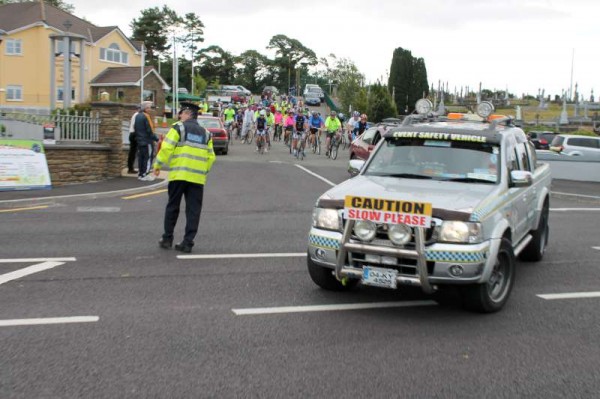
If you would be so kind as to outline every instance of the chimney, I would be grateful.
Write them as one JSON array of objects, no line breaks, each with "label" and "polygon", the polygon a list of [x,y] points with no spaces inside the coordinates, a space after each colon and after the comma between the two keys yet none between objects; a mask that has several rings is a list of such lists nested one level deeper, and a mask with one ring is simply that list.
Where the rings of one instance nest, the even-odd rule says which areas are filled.
[{"label": "chimney", "polygon": [[45,22],[46,22],[46,13],[45,4],[44,0],[40,0],[41,16],[41,20]]}]

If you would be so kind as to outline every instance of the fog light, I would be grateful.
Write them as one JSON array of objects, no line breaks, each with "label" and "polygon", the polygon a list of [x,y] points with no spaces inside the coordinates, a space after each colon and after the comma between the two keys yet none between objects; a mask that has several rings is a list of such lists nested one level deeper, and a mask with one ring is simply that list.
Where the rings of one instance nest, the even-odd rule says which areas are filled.
[{"label": "fog light", "polygon": [[354,232],[358,238],[362,241],[366,241],[367,242],[371,241],[375,238],[377,230],[377,226],[374,222],[366,220],[360,220],[355,223],[354,228]]},{"label": "fog light", "polygon": [[317,248],[315,251],[315,253],[316,257],[322,260],[326,259],[325,258],[325,256],[326,252],[323,249]]},{"label": "fog light", "polygon": [[412,235],[412,231],[410,227],[406,225],[402,224],[395,224],[389,226],[388,231],[388,236],[390,240],[394,244],[399,246],[407,244],[411,239]]},{"label": "fog light", "polygon": [[461,276],[464,272],[464,270],[462,266],[460,265],[454,265],[450,266],[449,270],[452,276],[457,277]]}]

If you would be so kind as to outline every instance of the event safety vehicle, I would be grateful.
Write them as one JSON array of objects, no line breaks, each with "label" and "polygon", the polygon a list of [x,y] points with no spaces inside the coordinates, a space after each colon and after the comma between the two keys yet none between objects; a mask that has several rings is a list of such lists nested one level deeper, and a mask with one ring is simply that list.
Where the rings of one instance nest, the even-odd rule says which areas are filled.
[{"label": "event safety vehicle", "polygon": [[387,131],[367,161],[351,159],[349,170],[354,177],[330,189],[319,198],[313,211],[312,227],[308,239],[308,271],[313,281],[322,288],[330,290],[346,290],[359,284],[394,289],[405,285],[420,287],[426,293],[433,294],[445,287],[456,285],[466,308],[485,313],[501,310],[509,298],[516,276],[516,257],[526,261],[542,260],[548,240],[548,221],[551,177],[549,165],[537,161],[535,149],[521,129],[513,125],[511,118],[495,115],[493,105],[484,101],[477,106],[477,114],[462,114],[434,115],[431,101],[424,99],[417,103],[417,113],[406,118],[402,124]]}]

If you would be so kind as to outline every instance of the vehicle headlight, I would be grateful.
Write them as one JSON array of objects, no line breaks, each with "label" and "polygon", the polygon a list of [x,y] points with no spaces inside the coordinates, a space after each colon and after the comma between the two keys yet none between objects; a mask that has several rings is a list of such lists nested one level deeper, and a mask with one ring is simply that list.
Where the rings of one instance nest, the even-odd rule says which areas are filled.
[{"label": "vehicle headlight", "polygon": [[472,223],[456,221],[444,221],[441,226],[439,234],[439,241],[455,243],[467,243],[471,244],[480,243],[482,240],[482,236],[481,225],[478,223]]},{"label": "vehicle headlight", "polygon": [[339,215],[338,210],[334,209],[318,208],[314,208],[313,213],[313,226],[330,230],[341,230],[340,219]]},{"label": "vehicle headlight", "polygon": [[366,220],[360,220],[355,223],[354,228],[354,232],[358,238],[362,241],[371,241],[375,238],[377,230],[377,226],[374,222]]},{"label": "vehicle headlight", "polygon": [[392,224],[394,225],[389,225],[388,230],[388,236],[391,242],[396,245],[404,245],[411,240],[412,231],[410,227],[406,225],[402,224]]}]

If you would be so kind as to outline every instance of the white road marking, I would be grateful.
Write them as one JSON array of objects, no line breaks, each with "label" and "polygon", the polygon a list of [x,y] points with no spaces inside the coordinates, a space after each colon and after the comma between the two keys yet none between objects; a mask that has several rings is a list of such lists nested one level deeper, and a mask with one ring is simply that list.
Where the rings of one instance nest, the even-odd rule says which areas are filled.
[{"label": "white road marking", "polygon": [[307,306],[289,306],[281,307],[259,308],[232,309],[233,313],[238,316],[247,315],[256,315],[277,314],[310,312],[339,311],[368,309],[383,308],[408,307],[429,306],[438,305],[433,301],[423,300],[421,301],[387,302],[362,303],[350,304],[317,305]]},{"label": "white road marking", "polygon": [[307,253],[304,252],[300,253],[258,253],[236,254],[210,254],[188,255],[178,255],[177,258],[180,259],[235,259],[241,258],[245,259],[252,258],[271,258],[294,257],[306,257]]},{"label": "white road marking", "polygon": [[65,264],[67,262],[45,262],[34,265],[21,269],[15,271],[0,275],[0,285],[10,281],[24,277],[28,275],[51,269],[52,268]]},{"label": "white road marking", "polygon": [[79,323],[87,323],[100,321],[98,316],[75,316],[73,317],[66,317],[44,318],[20,319],[0,320],[0,327],[15,326],[40,325],[58,324]]},{"label": "white road marking", "polygon": [[600,208],[550,208],[550,211],[559,212],[582,211],[600,211]]},{"label": "white road marking", "polygon": [[26,263],[49,262],[63,262],[76,261],[76,257],[66,257],[62,258],[24,258],[4,259],[0,259],[0,263]]},{"label": "white road marking", "polygon": [[596,250],[600,250],[600,247],[591,247]]},{"label": "white road marking", "polygon": [[593,298],[600,298],[600,292],[577,292],[573,293],[569,293],[549,294],[542,294],[536,295],[543,299],[549,300],[564,299],[570,299]]},{"label": "white road marking", "polygon": [[566,193],[562,192],[557,192],[551,191],[551,193],[563,195],[567,196],[571,196],[587,198],[600,199],[600,196],[585,195],[579,194]]},{"label": "white road marking", "polygon": [[120,212],[122,208],[118,207],[77,207],[76,210],[78,212],[96,212],[105,213]]},{"label": "white road marking", "polygon": [[301,169],[307,173],[317,178],[330,185],[331,186],[336,186],[336,184],[325,178],[319,175],[300,165],[296,164],[295,166]]}]

